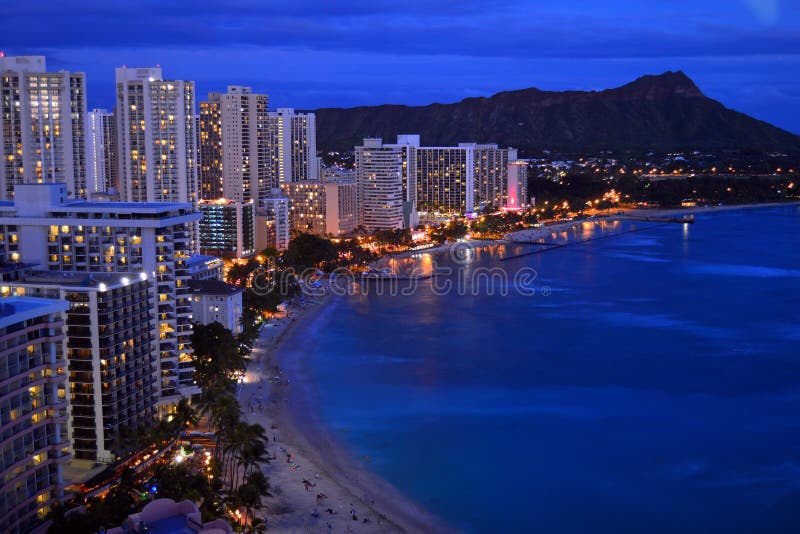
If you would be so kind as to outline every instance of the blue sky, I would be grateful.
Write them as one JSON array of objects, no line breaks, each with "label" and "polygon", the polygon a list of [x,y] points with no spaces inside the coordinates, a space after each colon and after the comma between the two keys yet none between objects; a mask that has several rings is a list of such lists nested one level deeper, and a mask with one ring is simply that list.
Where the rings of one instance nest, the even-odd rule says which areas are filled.
[{"label": "blue sky", "polygon": [[208,91],[223,90],[229,84],[249,85],[270,95],[270,107],[284,106],[302,109],[389,103],[419,104],[446,102],[518,88],[599,90],[620,85],[641,75],[681,69],[709,96],[731,107],[800,134],[800,0],[734,0],[556,1],[414,0],[385,2],[377,0],[294,0],[285,3],[268,0],[192,1],[50,1],[5,3],[0,18],[0,49],[7,54],[45,54],[50,68],[86,72],[90,107],[113,107],[115,66],[163,66],[165,77],[196,80],[200,100]]}]

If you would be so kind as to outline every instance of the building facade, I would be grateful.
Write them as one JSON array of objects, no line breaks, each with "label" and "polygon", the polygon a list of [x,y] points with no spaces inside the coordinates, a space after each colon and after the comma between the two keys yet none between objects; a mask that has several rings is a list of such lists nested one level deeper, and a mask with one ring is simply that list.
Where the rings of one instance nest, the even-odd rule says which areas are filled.
[{"label": "building facade", "polygon": [[87,185],[90,197],[92,193],[101,193],[118,190],[116,144],[116,129],[113,114],[104,109],[94,109],[87,113],[86,133],[87,137],[87,154],[86,158],[87,166]]},{"label": "building facade", "polygon": [[222,259],[218,257],[198,254],[193,254],[188,258],[186,263],[187,267],[187,272],[190,280],[196,280],[215,279],[222,280],[224,275],[224,263]]},{"label": "building facade", "polygon": [[96,273],[144,273],[155,281],[155,290],[151,305],[157,324],[157,342],[160,373],[159,390],[160,408],[168,411],[180,398],[199,392],[194,382],[191,355],[191,304],[188,288],[187,261],[191,253],[189,231],[201,217],[188,203],[136,203],[68,201],[64,184],[25,185],[17,187],[15,202],[0,202],[0,254],[9,261],[31,263],[53,271]]},{"label": "building facade", "polygon": [[202,254],[240,259],[251,256],[255,251],[254,222],[254,205],[252,200],[244,203],[221,198],[217,200],[202,200],[199,204],[200,211],[203,216],[200,222],[200,248]]},{"label": "building facade", "polygon": [[66,366],[62,345],[63,337],[63,313],[67,307],[66,303],[51,300],[26,297],[0,297],[0,383],[3,389],[0,398],[0,508],[0,531],[10,533],[30,532],[44,521],[53,504],[64,500],[64,488],[61,469],[63,463],[69,459],[66,423],[67,397],[65,370]]},{"label": "building facade", "polygon": [[497,144],[460,143],[458,147],[472,147],[474,156],[474,207],[485,207],[491,205],[497,208],[506,206],[508,199],[508,180],[509,164],[517,159],[517,150],[512,148],[499,148]]},{"label": "building facade", "polygon": [[201,103],[201,189],[205,199],[227,198],[239,202],[254,201],[266,195],[271,188],[278,186],[271,169],[272,161],[269,157],[268,96],[264,94],[254,94],[250,87],[229,86],[226,93],[209,93],[207,101]]},{"label": "building facade", "polygon": [[192,301],[193,317],[194,321],[206,325],[216,322],[220,323],[235,335],[241,334],[242,330],[241,318],[242,314],[242,288],[219,280],[211,279],[207,280],[194,280],[190,282]]},{"label": "building facade", "polygon": [[440,216],[463,215],[474,210],[474,201],[475,183],[474,174],[475,166],[473,146],[460,146],[458,147],[419,147],[416,151],[416,201],[420,215],[429,218],[436,218]]},{"label": "building facade", "polygon": [[358,191],[356,181],[349,179],[324,182],[325,198],[325,219],[326,233],[333,236],[340,236],[353,233],[358,225]]},{"label": "building facade", "polygon": [[[128,202],[171,202],[188,203],[196,210],[198,198],[197,136],[194,109],[195,105],[194,82],[181,80],[163,80],[161,68],[123,68],[116,68],[117,99],[116,118],[120,191],[122,200]],[[197,247],[197,228],[192,228],[191,235],[193,250]]]},{"label": "building facade", "polygon": [[320,167],[316,152],[316,122],[314,113],[297,113],[291,108],[279,108],[274,112],[269,112],[269,129],[268,142],[270,146],[268,153],[271,160],[270,166],[272,174],[271,183],[282,184],[289,182],[306,181],[318,181]]},{"label": "building facade", "polygon": [[87,198],[88,193],[85,132],[86,110],[85,77],[83,73],[47,72],[45,58],[41,56],[28,56],[8,57],[0,56],[0,199],[14,199],[14,186],[23,183],[64,182],[70,197]]},{"label": "building facade", "polygon": [[505,207],[511,209],[519,209],[527,206],[529,201],[527,184],[528,174],[528,165],[527,161],[518,160],[508,163],[507,197]]},{"label": "building facade", "polygon": [[221,105],[218,99],[212,99],[210,94],[209,99],[199,103],[198,123],[199,139],[199,159],[200,165],[199,178],[199,193],[200,199],[217,199],[223,197],[222,156],[222,123]]},{"label": "building facade", "polygon": [[357,190],[359,209],[358,224],[369,231],[404,228],[403,210],[404,198],[403,192],[404,174],[404,149],[397,145],[384,145],[381,138],[365,138],[362,145],[355,147],[355,159]]},{"label": "building facade", "polygon": [[289,218],[291,231],[296,234],[307,233],[323,236],[327,234],[325,213],[326,207],[326,189],[324,183],[317,181],[295,181],[281,184],[282,191],[289,198]]},{"label": "building facade", "polygon": [[125,449],[125,441],[141,425],[149,425],[155,417],[158,400],[159,369],[156,341],[156,323],[151,304],[154,291],[153,281],[144,273],[91,274],[71,272],[31,271],[18,281],[9,283],[10,294],[54,299],[69,304],[65,312],[66,336],[63,341],[63,353],[67,358],[68,420],[68,433],[70,449],[74,458],[103,463],[113,463]]},{"label": "building facade", "polygon": [[261,251],[269,247],[274,248],[280,252],[287,248],[291,237],[291,227],[289,201],[288,197],[282,194],[280,188],[276,188],[269,197],[260,201],[261,207],[257,210],[255,218],[255,228],[256,250]]}]

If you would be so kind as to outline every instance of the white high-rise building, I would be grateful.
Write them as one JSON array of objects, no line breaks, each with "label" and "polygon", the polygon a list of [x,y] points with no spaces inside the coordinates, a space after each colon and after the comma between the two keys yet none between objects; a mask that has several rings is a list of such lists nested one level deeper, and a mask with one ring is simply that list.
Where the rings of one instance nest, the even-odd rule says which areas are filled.
[{"label": "white high-rise building", "polygon": [[67,428],[71,452],[74,458],[112,464],[128,447],[124,432],[133,433],[141,425],[149,425],[157,413],[160,372],[156,340],[156,323],[152,302],[155,283],[143,273],[87,273],[23,269],[17,280],[7,282],[0,290],[18,296],[49,298],[62,304],[69,303],[64,315],[66,326],[62,353],[66,356],[68,417]]},{"label": "white high-rise building", "polygon": [[69,305],[65,302],[27,297],[0,297],[0,364],[2,383],[2,407],[0,411],[0,423],[3,429],[0,439],[0,533],[41,532],[45,528],[42,524],[55,503],[63,504],[66,498],[61,466],[70,459],[66,428],[66,399],[70,393],[65,378],[66,363],[62,347],[64,328],[63,313]]},{"label": "white high-rise building", "polygon": [[288,246],[291,235],[291,225],[289,199],[279,188],[274,188],[268,197],[261,200],[255,218],[255,230],[256,250],[261,251],[268,247],[274,248],[279,251],[285,250]]},{"label": "white high-rise building", "polygon": [[88,193],[86,161],[85,132],[86,110],[85,78],[83,73],[47,72],[45,56],[27,56],[7,57],[0,55],[0,199],[14,199],[14,185],[25,183],[64,182],[70,197],[86,198]]},{"label": "white high-rise building", "polygon": [[508,180],[509,164],[517,160],[517,149],[511,148],[500,148],[495,144],[459,143],[459,147],[472,147],[474,156],[474,203],[475,207],[480,207],[492,205],[496,208],[506,206],[508,199]]},{"label": "white high-rise building", "polygon": [[99,202],[68,200],[64,184],[18,185],[14,202],[0,202],[0,257],[7,261],[29,263],[53,271],[92,273],[128,273],[154,280],[155,288],[150,304],[157,330],[153,333],[158,353],[159,370],[158,391],[161,413],[167,412],[180,397],[197,393],[191,356],[191,304],[188,286],[190,277],[187,264],[191,253],[189,231],[202,218],[189,203],[137,202]]},{"label": "white high-rise building", "polygon": [[113,114],[104,109],[94,109],[87,113],[86,133],[87,137],[87,185],[89,194],[117,190],[116,128]]},{"label": "white high-rise building", "polygon": [[523,160],[515,160],[508,163],[507,196],[505,207],[512,209],[518,209],[527,206],[529,201],[527,190],[528,166],[528,162]]},{"label": "white high-rise building", "polygon": [[398,145],[383,145],[381,138],[365,138],[362,145],[355,147],[355,158],[359,211],[359,224],[369,231],[404,228],[403,205],[404,148]]},{"label": "white high-rise building", "polygon": [[[116,68],[117,99],[116,120],[121,200],[129,202],[174,202],[189,203],[196,211],[198,198],[198,158],[195,113],[195,91],[193,82],[181,80],[163,80],[161,68],[123,68]],[[192,231],[193,250],[197,248],[197,228]]]},{"label": "white high-rise building", "polygon": [[272,181],[280,184],[299,181],[319,181],[320,164],[316,154],[316,122],[314,113],[297,113],[291,108],[279,108],[274,112],[269,112],[269,123],[270,127],[269,140],[269,154],[273,176]]},{"label": "white high-rise building", "polygon": [[209,93],[207,102],[200,102],[201,128],[201,193],[206,201],[224,198],[242,203],[268,196],[272,187],[278,187],[271,178],[268,148],[268,96],[264,94],[254,94],[250,87],[229,86],[226,93]]}]

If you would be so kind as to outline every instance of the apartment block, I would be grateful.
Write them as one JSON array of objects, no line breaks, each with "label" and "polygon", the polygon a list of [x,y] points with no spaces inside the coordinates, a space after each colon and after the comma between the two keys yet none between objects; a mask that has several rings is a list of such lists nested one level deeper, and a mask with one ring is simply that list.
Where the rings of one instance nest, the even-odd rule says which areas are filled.
[{"label": "apartment block", "polygon": [[355,180],[346,178],[338,180],[327,180],[323,182],[325,194],[325,223],[326,233],[333,236],[340,236],[353,233],[358,225],[358,188]]},{"label": "apartment block", "polygon": [[325,213],[326,207],[326,189],[324,183],[317,181],[305,181],[285,182],[280,187],[289,200],[289,216],[292,233],[309,233],[323,236],[327,234]]},{"label": "apartment block", "polygon": [[51,271],[90,273],[118,273],[145,274],[156,283],[151,305],[157,324],[156,340],[160,374],[158,391],[161,409],[168,410],[182,396],[187,396],[199,391],[194,383],[191,359],[191,303],[188,287],[187,262],[191,253],[189,232],[202,216],[187,203],[140,202],[136,203],[68,200],[64,184],[28,184],[17,187],[14,201],[0,201],[0,253],[7,261],[34,264]]},{"label": "apartment block", "polygon": [[285,250],[288,246],[291,236],[291,228],[289,198],[281,192],[280,187],[272,190],[270,197],[261,200],[255,216],[255,228],[256,250],[261,251],[268,247],[272,247],[279,251]]},{"label": "apartment block", "polygon": [[200,223],[200,248],[202,254],[238,259],[251,256],[255,251],[254,222],[254,205],[252,200],[244,203],[221,198],[217,200],[201,200],[198,206],[203,217]]},{"label": "apartment block", "polygon": [[63,353],[67,358],[68,430],[70,449],[74,458],[101,463],[113,463],[125,447],[123,431],[135,432],[140,425],[149,425],[155,417],[158,400],[160,373],[156,340],[157,328],[152,304],[155,285],[146,273],[90,273],[47,271],[30,271],[6,286],[11,294],[53,299],[69,304],[65,312],[66,336],[63,341]]},{"label": "apartment block", "polygon": [[358,204],[359,208],[358,223],[369,231],[404,228],[404,196],[403,192],[405,171],[408,167],[403,147],[396,145],[384,145],[381,138],[365,138],[362,145],[355,147],[355,160]]},{"label": "apartment block", "polygon": [[471,147],[474,155],[474,204],[475,208],[493,205],[496,209],[507,205],[509,193],[508,188],[509,164],[517,160],[517,150],[512,148],[499,148],[497,144],[460,143],[459,147]]},{"label": "apartment block", "polygon": [[297,113],[291,108],[279,108],[274,112],[269,112],[269,135],[268,140],[270,157],[272,161],[270,165],[273,175],[271,182],[281,185],[288,182],[309,181],[319,181],[320,164],[316,154],[316,121],[314,113]]},{"label": "apartment block", "polygon": [[229,86],[226,93],[209,93],[207,101],[200,103],[201,147],[201,188],[204,199],[210,200],[224,198],[243,203],[256,200],[267,195],[270,189],[279,185],[270,171],[272,162],[267,144],[269,138],[268,95],[253,93],[250,87]]},{"label": "apartment block", "polygon": [[65,183],[68,195],[74,198],[87,198],[88,193],[85,132],[86,114],[85,76],[81,73],[59,72],[47,72],[45,56],[0,56],[0,199],[13,199],[15,185],[25,183]]},{"label": "apartment block", "polygon": [[[196,210],[198,198],[198,157],[195,112],[195,91],[193,82],[182,80],[163,80],[161,68],[123,68],[116,68],[117,99],[116,120],[120,190],[122,200],[128,202],[171,202],[188,203]],[[192,251],[197,249],[197,227],[190,229]]]},{"label": "apartment block", "polygon": [[116,144],[116,129],[113,114],[104,109],[94,109],[87,113],[87,123],[86,127],[87,141],[87,185],[90,198],[94,198],[93,193],[103,193],[111,191],[118,191]]},{"label": "apartment block", "polygon": [[63,313],[67,307],[66,303],[52,300],[26,297],[4,297],[0,302],[0,531],[10,533],[29,532],[35,530],[45,519],[54,503],[65,501],[62,474],[62,464],[69,459],[67,428],[67,416],[66,363],[63,350]]}]

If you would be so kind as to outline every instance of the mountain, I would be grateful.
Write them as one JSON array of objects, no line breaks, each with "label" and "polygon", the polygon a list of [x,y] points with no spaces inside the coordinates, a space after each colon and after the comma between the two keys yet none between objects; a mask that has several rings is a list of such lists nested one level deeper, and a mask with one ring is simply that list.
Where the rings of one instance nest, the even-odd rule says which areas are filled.
[{"label": "mountain", "polygon": [[541,149],[577,151],[607,149],[651,149],[660,150],[724,148],[800,152],[800,137],[764,122],[727,108],[720,103],[705,96],[689,77],[680,71],[643,76],[621,87],[600,91],[543,91],[533,88],[498,93],[490,97],[467,98],[457,103],[421,106],[385,105],[348,108],[323,108],[317,110],[317,146],[323,150],[350,150],[361,143],[363,137],[382,137],[385,142],[394,142],[396,134],[419,133],[424,146],[451,145],[461,142],[492,142],[521,149],[522,155]]}]

